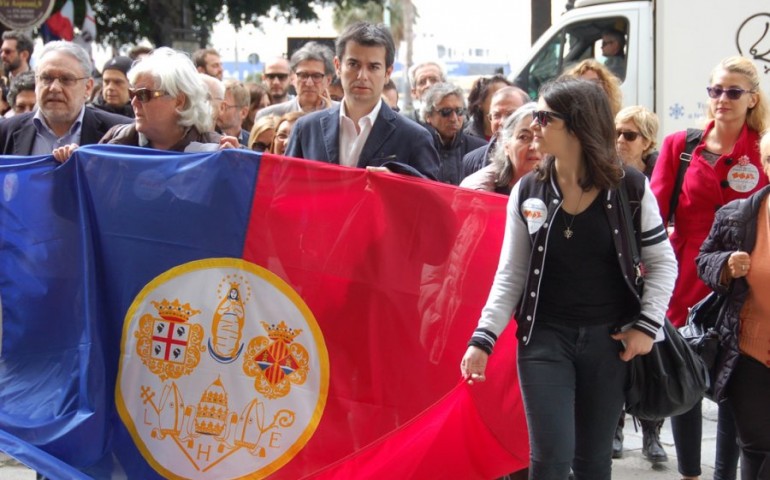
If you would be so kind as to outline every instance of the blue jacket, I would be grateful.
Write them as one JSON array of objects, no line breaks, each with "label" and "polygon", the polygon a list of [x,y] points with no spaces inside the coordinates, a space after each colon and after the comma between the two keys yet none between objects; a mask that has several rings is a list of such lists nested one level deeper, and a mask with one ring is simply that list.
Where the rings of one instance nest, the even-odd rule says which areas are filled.
[{"label": "blue jacket", "polygon": [[[438,178],[439,164],[439,157],[430,134],[425,128],[393,111],[383,102],[368,138],[362,150],[358,164],[359,168],[370,166],[384,166],[399,173],[419,174],[434,180]],[[293,128],[285,154],[290,157],[309,159],[339,164],[340,105],[309,114],[299,119]]]}]

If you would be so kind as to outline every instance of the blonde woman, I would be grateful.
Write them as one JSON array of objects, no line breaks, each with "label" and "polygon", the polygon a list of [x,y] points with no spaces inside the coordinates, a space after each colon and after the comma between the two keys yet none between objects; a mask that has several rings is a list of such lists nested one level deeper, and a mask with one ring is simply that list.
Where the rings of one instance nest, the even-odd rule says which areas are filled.
[{"label": "blonde woman", "polygon": [[617,152],[624,164],[635,168],[650,178],[657,159],[658,153],[655,149],[659,123],[656,114],[641,106],[630,106],[621,110],[615,117],[616,135],[616,144]]},{"label": "blonde woman", "polygon": [[248,141],[248,148],[254,151],[261,152],[269,152],[271,148],[278,123],[279,117],[272,115],[268,115],[256,119],[250,133]]},{"label": "blonde woman", "polygon": [[[675,212],[669,211],[681,155],[686,144],[686,131],[680,131],[665,137],[651,180],[651,187],[657,199],[662,217],[666,220],[671,212],[675,217],[675,226],[670,238],[677,256],[679,271],[667,315],[675,326],[682,326],[685,322],[688,308],[706,296],[711,290],[698,277],[695,260],[713,222],[716,210],[731,201],[748,197],[768,184],[768,179],[762,167],[758,145],[760,133],[769,127],[767,95],[759,88],[759,75],[753,62],[745,57],[736,56],[724,59],[713,70],[706,91],[708,95],[708,120],[700,144],[693,150],[690,165],[684,177]],[[680,472],[686,480],[697,479],[700,475],[701,409],[700,402],[693,410],[671,419]],[[717,471],[722,463],[734,465],[728,469],[734,471],[735,460],[725,460],[735,455],[720,454],[722,447],[735,449],[735,435],[726,434],[717,440]],[[728,409],[720,408],[719,432],[731,432],[733,420],[722,416],[730,414]]]}]

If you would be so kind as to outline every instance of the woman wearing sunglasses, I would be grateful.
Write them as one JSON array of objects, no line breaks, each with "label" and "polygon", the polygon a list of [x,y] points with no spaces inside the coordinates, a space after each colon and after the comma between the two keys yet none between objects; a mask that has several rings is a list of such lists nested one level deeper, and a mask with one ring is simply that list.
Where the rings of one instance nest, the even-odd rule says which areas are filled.
[{"label": "woman wearing sunglasses", "polygon": [[631,106],[623,109],[615,116],[616,136],[616,147],[618,154],[625,165],[632,166],[650,178],[657,159],[658,153],[655,149],[659,122],[656,114],[640,106]]},{"label": "woman wearing sunglasses", "polygon": [[[185,54],[166,47],[162,47],[155,50],[132,67],[127,76],[133,88],[128,89],[135,116],[134,123],[113,126],[98,143],[147,147],[163,150],[182,151],[238,147],[238,138],[223,136],[213,132],[211,108],[207,91],[189,57]],[[53,150],[54,157],[59,161],[67,160],[78,146],[72,144]],[[200,144],[209,144],[205,148]]]},{"label": "woman wearing sunglasses", "polygon": [[[717,210],[730,201],[747,197],[768,184],[768,179],[762,168],[758,146],[759,134],[769,126],[767,97],[759,88],[759,76],[754,64],[748,59],[736,56],[722,60],[712,72],[710,83],[706,90],[709,97],[707,123],[700,144],[693,150],[690,165],[684,177],[675,212],[668,212],[682,152],[686,142],[686,131],[681,131],[665,137],[651,180],[651,187],[657,198],[662,218],[667,219],[674,213],[675,224],[670,239],[677,256],[679,271],[667,315],[675,326],[682,326],[685,322],[688,308],[706,296],[711,290],[697,276],[695,259],[703,242],[707,236]],[[702,417],[700,402],[690,412],[671,418],[679,470],[685,479],[696,479],[701,475],[700,462],[701,430]],[[715,479],[734,478],[737,452],[732,418],[721,418],[730,414],[726,408],[720,408],[719,415]]]},{"label": "woman wearing sunglasses", "polygon": [[[461,374],[470,383],[483,381],[489,354],[514,312],[517,323],[519,377],[530,438],[530,478],[541,480],[566,480],[571,467],[577,480],[610,480],[612,443],[618,415],[624,404],[628,359],[648,353],[664,318],[677,266],[653,196],[643,174],[618,162],[615,147],[615,127],[607,96],[596,83],[565,77],[543,86],[532,126],[535,147],[544,157],[536,169],[523,177],[513,188],[508,204],[506,227],[499,264],[486,306],[461,363]],[[627,239],[619,193],[621,187],[628,194],[638,235]],[[639,245],[644,269],[636,269],[630,249],[631,241]],[[644,270],[644,288],[640,295],[638,286]]]}]

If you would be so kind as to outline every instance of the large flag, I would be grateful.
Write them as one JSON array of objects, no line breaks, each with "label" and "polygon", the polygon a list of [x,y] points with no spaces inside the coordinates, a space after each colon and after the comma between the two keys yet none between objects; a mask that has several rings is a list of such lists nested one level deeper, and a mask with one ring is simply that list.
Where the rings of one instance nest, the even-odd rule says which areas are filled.
[{"label": "large flag", "polygon": [[45,43],[57,40],[61,40],[72,41],[74,37],[74,8],[72,0],[67,0],[60,10],[50,16],[44,23],[41,28],[41,35]]},{"label": "large flag", "polygon": [[0,218],[0,448],[50,478],[256,478],[494,478],[527,466],[527,437],[515,367],[515,337],[507,330],[490,362],[487,383],[470,387],[459,380],[459,362],[491,284],[502,238],[506,198],[417,179],[236,150],[202,154],[180,154],[124,147],[81,147],[65,165],[56,166],[50,157],[2,158]]}]

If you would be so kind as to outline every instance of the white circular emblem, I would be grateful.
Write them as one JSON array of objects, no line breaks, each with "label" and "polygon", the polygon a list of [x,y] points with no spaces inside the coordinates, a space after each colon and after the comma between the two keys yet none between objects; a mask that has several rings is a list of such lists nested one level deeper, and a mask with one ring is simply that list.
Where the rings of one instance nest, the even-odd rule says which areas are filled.
[{"label": "white circular emblem", "polygon": [[739,162],[728,171],[727,179],[729,184],[732,189],[738,192],[744,193],[753,190],[758,184],[760,177],[759,169],[754,165],[750,163]]},{"label": "white circular emblem", "polygon": [[239,259],[218,258],[191,262],[174,268],[153,279],[136,297],[125,318],[116,396],[120,416],[145,460],[164,477],[207,479],[263,478],[281,468],[303,448],[318,427],[326,402],[329,383],[328,353],[320,330],[311,312],[294,290],[268,270]]},{"label": "white circular emblem", "polygon": [[526,199],[521,205],[521,212],[527,223],[529,233],[532,234],[534,233],[543,226],[547,219],[547,208],[543,200],[534,197]]}]

